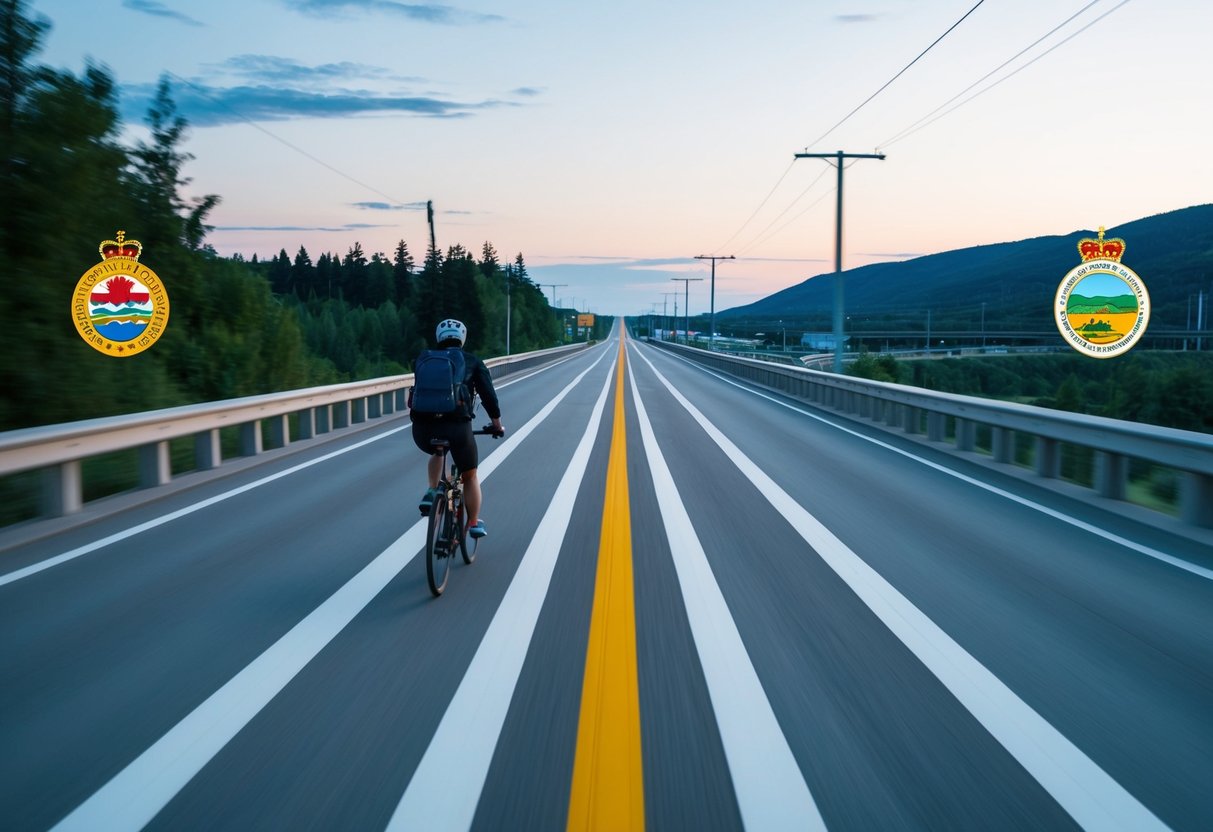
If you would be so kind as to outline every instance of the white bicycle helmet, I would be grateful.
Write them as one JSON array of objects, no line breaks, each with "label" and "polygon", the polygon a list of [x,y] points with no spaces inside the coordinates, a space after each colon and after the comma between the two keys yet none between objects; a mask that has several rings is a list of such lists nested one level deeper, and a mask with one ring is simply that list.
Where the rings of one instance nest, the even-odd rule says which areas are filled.
[{"label": "white bicycle helmet", "polygon": [[435,333],[436,341],[440,344],[445,341],[451,339],[457,340],[461,346],[466,342],[467,332],[467,328],[462,322],[452,319],[445,319],[438,324]]}]

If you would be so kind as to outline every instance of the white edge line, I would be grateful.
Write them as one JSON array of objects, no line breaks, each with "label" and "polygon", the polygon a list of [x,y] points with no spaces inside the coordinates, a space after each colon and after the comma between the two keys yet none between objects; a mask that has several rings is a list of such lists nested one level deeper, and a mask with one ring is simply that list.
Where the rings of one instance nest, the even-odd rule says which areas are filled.
[{"label": "white edge line", "polygon": [[499,737],[531,642],[596,437],[613,375],[613,363],[585,430],[549,505],[483,638],[389,822],[386,830],[468,830],[471,826]]},{"label": "white edge line", "polygon": [[797,762],[780,727],[725,600],[658,444],[636,384],[634,373],[628,373],[643,442],[693,636],[704,674],[745,828],[755,830],[827,829]]},{"label": "white edge line", "polygon": [[1083,829],[1164,830],[1170,828],[1019,697],[807,511],[745,455],[691,403],[642,355],[662,384],[781,515],[887,627],[1023,767]]},{"label": "white edge line", "polygon": [[836,429],[891,451],[935,470],[1044,514],[1065,523],[1124,547],[1209,580],[1213,580],[1213,569],[1206,568],[1146,545],[1120,536],[1036,502],[964,474],[900,448],[837,423],[820,415],[740,383],[735,380],[679,356],[670,356],[739,389],[811,418]]},{"label": "white edge line", "polygon": [[[390,436],[411,426],[411,422],[283,470],[151,520],[118,532],[47,559],[10,572],[0,576],[0,586],[12,583],[178,519],[315,465],[329,460]],[[518,378],[512,378],[496,387],[504,388],[555,367],[585,353],[580,353],[545,366]],[[480,476],[484,476],[484,465]]]},{"label": "white edge line", "polygon": [[[419,520],[362,570],[52,828],[55,832],[105,830],[138,830],[151,821],[159,811],[325,647],[413,559],[424,543],[424,521]],[[552,413],[558,403],[601,361],[601,355],[525,425],[502,444],[492,458],[501,460],[516,448],[519,442]],[[492,471],[482,471],[482,481]]]}]

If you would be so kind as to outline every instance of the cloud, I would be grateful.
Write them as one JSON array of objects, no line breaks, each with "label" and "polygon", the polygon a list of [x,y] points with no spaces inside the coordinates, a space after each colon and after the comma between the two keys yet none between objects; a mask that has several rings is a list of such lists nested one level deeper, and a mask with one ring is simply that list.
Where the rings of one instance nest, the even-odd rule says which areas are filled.
[{"label": "cloud", "polygon": [[[178,109],[191,125],[202,127],[249,121],[273,121],[297,118],[338,118],[379,115],[410,115],[434,118],[463,118],[487,109],[522,106],[516,103],[490,99],[478,101],[458,101],[429,96],[381,94],[362,90],[313,91],[265,85],[250,85],[222,87],[189,82],[173,89]],[[136,84],[124,87],[123,104],[124,115],[135,120],[142,119],[156,90],[154,84]]]},{"label": "cloud", "polygon": [[527,97],[533,97],[541,95],[544,91],[544,88],[540,88],[525,86],[512,89],[511,93],[515,95]]},{"label": "cloud", "polygon": [[873,22],[880,17],[876,14],[864,14],[845,14],[835,15],[834,19],[839,22],[848,24],[857,23],[864,23]]},{"label": "cloud", "polygon": [[367,201],[365,202],[359,202],[349,203],[350,206],[365,210],[388,211],[411,210],[424,210],[425,203],[393,204],[385,202]]},{"label": "cloud", "polygon": [[203,23],[179,11],[169,8],[157,0],[123,0],[122,7],[149,15],[172,19],[193,26],[203,26]]},{"label": "cloud", "polygon": [[227,74],[266,84],[283,84],[321,86],[335,81],[364,80],[386,80],[419,83],[426,79],[413,76],[398,76],[383,67],[347,61],[309,66],[292,59],[273,55],[243,54],[229,58],[222,62],[205,65],[207,69],[222,74]]},{"label": "cloud", "polygon": [[318,17],[349,17],[351,12],[381,12],[400,15],[419,22],[449,25],[492,23],[502,22],[506,19],[498,15],[477,13],[439,4],[412,4],[397,2],[393,0],[284,0],[285,5],[296,11]]},{"label": "cloud", "polygon": [[878,258],[903,259],[910,259],[924,256],[924,253],[918,252],[859,252],[859,256]]}]

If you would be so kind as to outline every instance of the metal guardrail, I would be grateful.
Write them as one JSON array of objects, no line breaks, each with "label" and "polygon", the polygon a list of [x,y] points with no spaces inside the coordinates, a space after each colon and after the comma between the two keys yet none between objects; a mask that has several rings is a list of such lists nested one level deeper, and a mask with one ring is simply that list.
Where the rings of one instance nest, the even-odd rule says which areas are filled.
[{"label": "metal guardrail", "polygon": [[1129,459],[1139,459],[1181,472],[1180,518],[1188,524],[1213,528],[1213,435],[1055,410],[1034,406],[947,393],[766,362],[657,341],[652,342],[697,362],[803,400],[874,420],[914,434],[925,432],[929,441],[945,442],[951,420],[957,450],[975,451],[977,425],[990,427],[992,461],[1004,464],[1014,463],[1017,437],[1031,437],[1035,444],[1035,471],[1040,477],[1055,478],[1061,474],[1061,444],[1093,449],[1093,489],[1102,496],[1123,501],[1126,495]]},{"label": "metal guardrail", "polygon": [[[138,448],[140,488],[152,488],[171,482],[169,440],[194,436],[195,470],[213,470],[222,464],[219,429],[236,426],[240,429],[240,457],[259,455],[263,450],[262,423],[268,421],[272,447],[279,447],[403,410],[414,375],[406,374],[343,384],[303,389],[96,419],[16,430],[0,433],[0,477],[40,468],[43,472],[42,516],[61,516],[79,511],[83,505],[82,460],[102,454]],[[490,369],[522,369],[586,347],[588,343],[577,344],[485,360]],[[296,436],[290,433],[291,416],[297,416]]]}]

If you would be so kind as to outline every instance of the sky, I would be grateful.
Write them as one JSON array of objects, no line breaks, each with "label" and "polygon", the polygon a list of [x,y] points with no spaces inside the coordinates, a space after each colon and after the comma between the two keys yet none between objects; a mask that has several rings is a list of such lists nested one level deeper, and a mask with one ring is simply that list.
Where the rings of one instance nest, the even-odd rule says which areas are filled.
[{"label": "sky", "polygon": [[[428,240],[424,202],[433,199],[439,248],[459,243],[477,254],[486,240],[507,260],[522,252],[531,277],[562,305],[603,314],[635,315],[656,310],[702,313],[711,306],[710,265],[696,255],[735,255],[716,266],[715,309],[746,304],[834,268],[837,171],[825,160],[793,158],[798,152],[886,153],[885,160],[854,160],[844,169],[844,269],[975,245],[1098,228],[1213,200],[1213,48],[1213,4],[1206,0],[753,0],[743,2],[623,0],[574,2],[454,0],[452,5],[366,0],[34,0],[30,10],[52,22],[40,61],[79,73],[87,59],[107,66],[118,81],[129,140],[139,139],[148,98],[165,72],[187,120],[192,194],[220,194],[208,240],[221,254],[344,253],[358,240],[366,252],[390,252],[402,238],[420,260]],[[137,218],[121,218],[120,225],[136,237]]]}]

